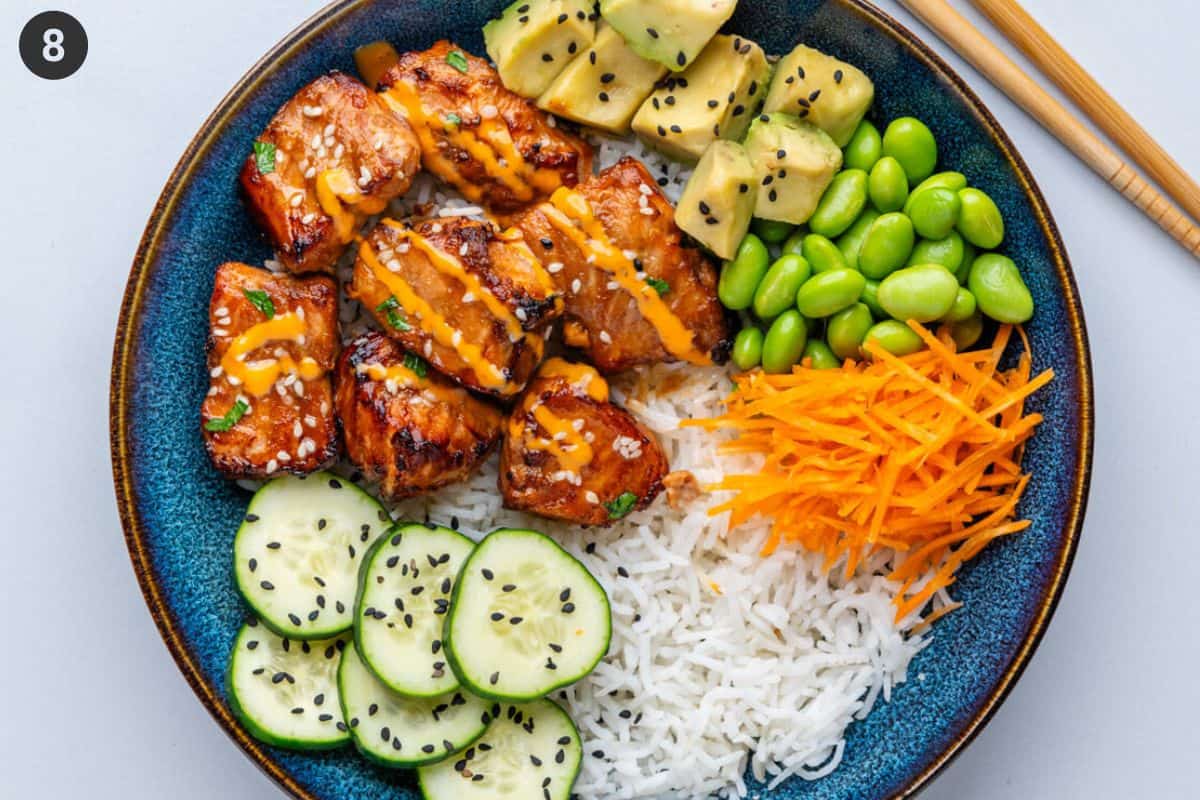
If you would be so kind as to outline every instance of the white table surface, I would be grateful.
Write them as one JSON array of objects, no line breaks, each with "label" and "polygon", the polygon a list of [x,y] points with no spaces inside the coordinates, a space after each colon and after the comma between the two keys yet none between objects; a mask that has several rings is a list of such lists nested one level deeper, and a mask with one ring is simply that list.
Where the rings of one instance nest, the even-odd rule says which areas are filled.
[{"label": "white table surface", "polygon": [[[107,417],[110,352],[121,292],[144,221],[178,156],[211,108],[256,58],[321,4],[319,0],[67,0],[63,3],[5,0],[0,5],[0,151],[4,156],[0,233],[7,282],[0,294],[0,361],[7,389],[0,393],[0,514],[4,525],[0,588],[7,643],[1,660],[0,798],[156,798],[241,800],[282,796],[214,725],[179,674],[144,607],[121,537],[110,480]],[[1078,275],[1091,335],[1097,394],[1096,459],[1086,528],[1067,591],[1040,649],[1012,695],[980,737],[923,796],[933,799],[1196,797],[1193,719],[1200,706],[1195,674],[1200,502],[1200,432],[1196,310],[1200,305],[1200,267],[890,0],[879,3],[932,42],[981,94],[1020,147],[1053,208]],[[1193,173],[1200,174],[1195,76],[1200,70],[1200,6],[1190,0],[1027,0],[1027,6]],[[35,79],[16,58],[17,33],[29,17],[50,7],[76,14],[90,34],[90,55],[79,74],[58,84]]]}]

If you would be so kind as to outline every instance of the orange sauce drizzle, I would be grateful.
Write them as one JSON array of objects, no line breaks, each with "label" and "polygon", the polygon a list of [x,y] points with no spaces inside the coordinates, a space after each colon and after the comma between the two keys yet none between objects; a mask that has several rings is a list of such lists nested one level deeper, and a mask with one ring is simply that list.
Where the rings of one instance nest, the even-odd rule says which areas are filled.
[{"label": "orange sauce drizzle", "polygon": [[[318,202],[324,213],[333,220],[335,233],[339,242],[346,243],[352,240],[360,219],[359,215],[367,216],[381,212],[386,205],[384,200],[364,196],[347,170],[341,167],[323,171],[316,176],[315,185]],[[353,207],[353,211],[346,207]]]},{"label": "orange sauce drizzle", "polygon": [[428,380],[422,378],[406,366],[399,364],[385,367],[381,364],[369,364],[361,368],[372,380],[394,384],[401,388],[420,385]]},{"label": "orange sauce drizzle", "polygon": [[443,346],[453,349],[474,374],[483,387],[495,390],[504,390],[510,386],[502,370],[483,357],[482,349],[476,344],[465,340],[460,331],[456,329],[426,301],[415,293],[409,284],[382,264],[368,242],[363,241],[360,247],[359,254],[375,276],[392,294],[411,320],[415,320],[421,328]]},{"label": "orange sauce drizzle", "polygon": [[[580,430],[576,429],[574,420],[560,418],[538,400],[536,394],[531,393],[525,398],[524,409],[548,435],[528,442],[529,449],[547,452],[554,456],[563,468],[577,473],[594,459],[594,450]],[[559,358],[550,358],[542,366],[538,375],[548,377],[556,376],[565,378],[574,388],[597,402],[607,402],[609,398],[609,386],[594,368],[584,364],[571,363]],[[524,423],[516,418],[509,435],[520,436]]]},{"label": "orange sauce drizzle", "polygon": [[435,269],[458,280],[465,289],[481,300],[493,316],[503,321],[511,339],[523,338],[525,333],[520,322],[509,308],[505,305],[486,287],[482,283],[474,273],[469,272],[458,258],[440,250],[425,238],[395,220],[385,219],[384,224],[396,231],[401,237],[426,256]]},{"label": "orange sauce drizzle", "polygon": [[402,79],[381,95],[393,110],[406,118],[416,132],[429,168],[449,180],[473,203],[483,199],[483,190],[463,177],[457,166],[443,155],[432,132],[434,125],[442,132],[450,144],[466,152],[482,166],[487,174],[505,186],[520,200],[532,201],[536,189],[544,193],[551,191],[562,183],[556,171],[532,167],[517,149],[507,125],[500,117],[480,121],[477,134],[426,110],[415,88]]},{"label": "orange sauce drizzle", "polygon": [[249,395],[260,397],[266,395],[280,378],[289,374],[295,374],[305,381],[321,378],[327,371],[314,359],[305,356],[298,363],[288,355],[247,363],[245,359],[254,351],[271,343],[284,342],[299,342],[305,334],[307,329],[304,321],[296,314],[290,313],[274,317],[252,327],[233,340],[221,360],[221,367],[226,375],[239,381]]},{"label": "orange sauce drizzle", "polygon": [[593,257],[596,266],[610,273],[618,284],[635,299],[641,314],[654,327],[667,351],[677,358],[698,365],[711,365],[711,359],[694,346],[694,335],[671,310],[654,288],[638,277],[633,261],[612,243],[599,220],[595,217],[589,202],[581,193],[562,186],[539,208],[553,226],[569,238],[584,252]]}]

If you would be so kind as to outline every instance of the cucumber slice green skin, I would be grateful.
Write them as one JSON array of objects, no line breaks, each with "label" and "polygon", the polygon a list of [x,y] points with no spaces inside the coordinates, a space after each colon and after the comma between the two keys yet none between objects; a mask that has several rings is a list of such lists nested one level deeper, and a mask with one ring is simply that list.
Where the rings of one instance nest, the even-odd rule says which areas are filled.
[{"label": "cucumber slice green skin", "polygon": [[[587,676],[608,652],[612,634],[611,610],[607,593],[585,566],[549,537],[532,530],[498,529],[483,539],[465,562],[455,586],[443,637],[443,646],[451,666],[463,686],[478,696],[509,703],[519,703],[540,699]],[[561,647],[566,635],[552,646],[548,643],[522,663],[496,671],[496,664],[478,670],[481,662],[474,653],[503,657],[500,636],[490,636],[488,624],[510,626],[512,617],[488,623],[485,612],[479,612],[478,596],[506,587],[502,577],[510,561],[504,554],[514,542],[519,547],[525,543],[543,551],[537,555],[537,566],[554,565],[553,589],[548,603],[525,614],[541,613],[541,619],[531,619],[525,630],[545,630],[543,623],[555,624],[558,620],[596,618],[598,628],[587,632],[588,642],[574,641],[572,648],[594,647],[594,655],[586,648],[577,669],[560,669],[557,661],[568,660]],[[538,675],[546,680],[525,692],[505,687],[504,672],[527,676]],[[519,586],[508,597],[520,600],[525,594]],[[463,617],[481,614],[472,627]],[[495,579],[484,578],[485,561]],[[570,595],[560,595],[559,587],[570,587]],[[464,610],[468,603],[476,607],[470,611]],[[591,603],[597,604],[594,608],[582,608]],[[582,635],[573,631],[572,640]]]},{"label": "cucumber slice green skin", "polygon": [[375,677],[352,644],[348,644],[343,652],[338,672],[338,686],[343,718],[348,720],[352,738],[358,752],[369,761],[386,768],[413,768],[437,763],[468,747],[485,734],[490,720],[487,702],[458,691],[430,699],[416,700],[397,695]]},{"label": "cucumber slice green skin", "polygon": [[[253,621],[243,626],[236,640],[227,672],[227,686],[230,709],[254,739],[269,745],[296,751],[324,751],[338,749],[350,742],[350,732],[342,717],[335,665],[324,667],[328,674],[319,685],[309,686],[313,698],[323,696],[319,712],[312,699],[305,698],[303,716],[307,719],[323,716],[330,718],[317,723],[329,731],[319,736],[301,736],[283,732],[260,717],[270,709],[256,708],[255,690],[271,691],[266,687],[299,686],[284,678],[275,683],[269,669],[255,676],[256,671],[264,668],[272,655],[277,659],[281,658],[278,647],[283,641],[265,626]],[[304,642],[288,640],[291,656],[297,666],[340,660],[340,648],[345,646],[349,637],[342,636],[318,642]],[[306,654],[301,649],[307,646],[311,652]]]},{"label": "cucumber slice green skin", "polygon": [[399,523],[378,539],[364,558],[355,605],[355,643],[363,660],[380,681],[395,693],[412,698],[439,697],[459,687],[460,683],[446,662],[447,658],[442,649],[442,619],[448,612],[452,590],[464,561],[475,547],[475,542],[459,532],[443,527],[413,523]]},{"label": "cucumber slice green skin", "polygon": [[[288,476],[271,481],[255,494],[234,540],[234,573],[239,594],[263,624],[281,637],[299,641],[326,639],[351,629],[360,562],[376,537],[393,523],[389,514],[377,500],[347,479],[323,472],[304,477]],[[297,520],[307,508],[312,508],[312,520]],[[296,553],[309,562],[296,565]],[[320,559],[319,574],[311,559]]]},{"label": "cucumber slice green skin", "polygon": [[[580,770],[582,761],[582,745],[578,731],[568,714],[552,700],[545,699],[503,708],[497,703],[490,711],[496,719],[481,739],[461,753],[436,765],[417,770],[423,800],[532,800],[537,797],[552,800],[568,800]],[[487,780],[497,770],[508,772],[497,780]]]}]

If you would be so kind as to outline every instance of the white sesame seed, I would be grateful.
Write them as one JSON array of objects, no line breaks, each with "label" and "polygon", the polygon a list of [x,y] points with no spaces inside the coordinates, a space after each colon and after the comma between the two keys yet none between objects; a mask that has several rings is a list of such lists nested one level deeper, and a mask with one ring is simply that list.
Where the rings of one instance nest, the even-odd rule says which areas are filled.
[{"label": "white sesame seed", "polygon": [[[311,415],[306,415],[303,420],[305,425],[311,428],[315,428],[318,423],[317,419]],[[299,436],[300,434],[296,434]]]},{"label": "white sesame seed", "polygon": [[395,251],[402,254],[409,252],[411,248],[411,244],[407,242],[402,242],[396,246]]},{"label": "white sesame seed", "polygon": [[455,330],[451,338],[452,346],[456,347],[460,345],[462,340],[462,334],[460,330]]},{"label": "white sesame seed", "polygon": [[603,330],[597,335],[600,341],[606,344],[610,344],[612,341],[611,335],[605,330]]},{"label": "white sesame seed", "polygon": [[276,460],[272,458],[267,464],[265,470],[266,474],[272,474],[278,470],[278,464]]},{"label": "white sesame seed", "polygon": [[559,272],[564,268],[564,264],[561,262],[551,262],[547,267],[547,271],[552,274],[555,274]]},{"label": "white sesame seed", "polygon": [[594,253],[589,253],[586,259],[586,263],[591,264],[596,264],[596,257]]},{"label": "white sesame seed", "polygon": [[623,250],[622,253],[627,260],[632,261],[637,258],[637,253],[632,250]]},{"label": "white sesame seed", "polygon": [[299,207],[303,201],[305,195],[301,192],[296,192],[298,193],[293,194],[289,202],[292,207]]},{"label": "white sesame seed", "polygon": [[212,332],[214,336],[220,337],[224,337],[228,335],[228,330],[223,328],[213,328]]},{"label": "white sesame seed", "polygon": [[551,115],[547,115],[546,124],[547,122],[548,127],[552,128],[556,128],[556,121],[555,117]]},{"label": "white sesame seed", "polygon": [[468,291],[463,294],[462,299],[462,303],[470,303],[474,301],[475,297],[473,293]]},{"label": "white sesame seed", "polygon": [[432,340],[427,339],[424,343],[423,348],[423,352],[426,358],[430,357],[432,353]]},{"label": "white sesame seed", "polygon": [[312,179],[316,177],[317,171],[315,167],[310,167],[305,171],[304,175],[306,179]]},{"label": "white sesame seed", "polygon": [[431,233],[436,234],[440,234],[443,230],[443,226],[439,223],[434,223],[430,229]]},{"label": "white sesame seed", "polygon": [[241,385],[241,380],[235,376],[230,375],[226,377],[231,386],[237,386]]},{"label": "white sesame seed", "polygon": [[652,208],[644,207],[639,210],[642,215],[655,215],[657,212]]},{"label": "white sesame seed", "polygon": [[329,405],[327,401],[322,401],[320,408],[320,413],[323,415],[327,415],[329,412]]},{"label": "white sesame seed", "polygon": [[277,460],[284,463],[290,462],[292,456],[286,451],[280,450],[276,455]]},{"label": "white sesame seed", "polygon": [[528,315],[524,308],[517,307],[514,312],[514,316],[520,321],[525,323],[528,319]]},{"label": "white sesame seed", "polygon": [[606,283],[606,288],[611,291],[615,291],[620,288],[620,284],[616,280],[611,280]]},{"label": "white sesame seed", "polygon": [[370,170],[365,166],[360,166],[359,186],[367,186],[372,180],[373,176]]},{"label": "white sesame seed", "polygon": [[338,159],[342,158],[345,152],[344,144],[338,143],[334,150],[334,157]]},{"label": "white sesame seed", "polygon": [[595,438],[594,434],[591,431],[585,432],[583,437],[585,441],[589,443],[589,444],[594,442]]},{"label": "white sesame seed", "polygon": [[484,119],[492,119],[498,116],[498,110],[496,106],[492,104],[485,104],[480,111],[480,116]]},{"label": "white sesame seed", "polygon": [[400,272],[402,268],[401,262],[397,259],[393,259],[387,262],[386,265],[389,271],[396,273]]},{"label": "white sesame seed", "polygon": [[640,183],[639,186],[639,192],[644,196],[649,196],[654,192],[646,183]]},{"label": "white sesame seed", "polygon": [[327,157],[328,151],[324,145],[322,145],[317,149],[316,154],[318,157],[323,159]]},{"label": "white sesame seed", "polygon": [[222,306],[214,312],[215,316],[220,317],[224,317],[229,316],[229,308]]},{"label": "white sesame seed", "polygon": [[316,215],[313,211],[303,216],[301,220],[303,225],[308,225],[315,221]]},{"label": "white sesame seed", "polygon": [[582,286],[581,279],[577,278],[572,281],[571,288],[572,293],[577,293],[581,290]]},{"label": "white sesame seed", "polygon": [[584,420],[580,418],[581,419],[576,419],[572,422],[572,426],[575,431],[578,432],[582,430],[584,426]]},{"label": "white sesame seed", "polygon": [[295,394],[299,397],[305,397],[305,392],[304,383],[301,381],[297,381],[292,387]]},{"label": "white sesame seed", "polygon": [[215,385],[208,390],[207,396],[212,397],[216,396],[218,393],[218,389]]},{"label": "white sesame seed", "polygon": [[554,434],[553,439],[556,441],[563,441],[567,435],[565,431],[559,431]]},{"label": "white sesame seed", "polygon": [[331,123],[324,127],[324,136],[329,137],[333,135],[336,129],[334,124]]},{"label": "white sesame seed", "polygon": [[373,146],[375,151],[381,151],[385,143],[382,137],[375,139]]},{"label": "white sesame seed", "polygon": [[599,497],[594,491],[589,490],[585,493],[585,497],[588,502],[592,504],[599,504]]},{"label": "white sesame seed", "polygon": [[324,110],[321,106],[317,106],[305,105],[303,108],[303,112],[306,117],[313,118],[319,117],[323,114]]},{"label": "white sesame seed", "polygon": [[302,321],[306,319],[306,314],[305,310],[302,306],[296,307],[295,313],[298,318],[302,320]]},{"label": "white sesame seed", "polygon": [[311,141],[310,144],[311,149],[318,150],[322,145],[322,138],[320,134],[316,134]]},{"label": "white sesame seed", "polygon": [[465,241],[459,248],[459,255],[464,256],[468,253],[468,245]]},{"label": "white sesame seed", "polygon": [[638,203],[641,208],[645,208],[648,207],[648,198],[644,195],[640,195],[638,199]]}]

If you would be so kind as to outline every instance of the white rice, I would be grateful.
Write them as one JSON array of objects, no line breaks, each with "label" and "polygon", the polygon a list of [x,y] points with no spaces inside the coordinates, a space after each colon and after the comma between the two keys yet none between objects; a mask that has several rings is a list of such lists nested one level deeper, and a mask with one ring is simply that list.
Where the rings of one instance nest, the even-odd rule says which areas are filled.
[{"label": "white rice", "polygon": [[[582,734],[585,755],[575,794],[591,800],[746,797],[745,772],[773,787],[793,776],[812,781],[834,771],[842,759],[847,727],[907,679],[908,664],[928,641],[913,631],[917,617],[895,624],[892,599],[898,587],[884,579],[891,556],[871,558],[850,581],[821,571],[822,558],[785,545],[767,559],[758,554],[768,532],[766,523],[751,523],[727,534],[727,518],[706,513],[721,498],[707,494],[676,512],[663,499],[604,530],[589,530],[503,509],[497,489],[498,458],[494,456],[470,481],[393,506],[396,518],[452,522],[475,537],[501,526],[529,527],[551,534],[590,569],[610,595],[614,626],[609,654],[592,675],[555,697],[568,707]],[[725,470],[749,468],[717,457],[715,436],[695,428],[680,429],[681,420],[718,414],[731,385],[727,369],[664,366],[646,370],[613,389],[618,399],[659,435],[673,470],[690,470],[702,485],[718,482]],[[627,154],[642,159],[672,202],[678,200],[691,171],[637,142],[590,132],[600,170]],[[481,216],[481,210],[423,172],[405,197],[393,203],[388,214],[400,219],[430,204],[439,216]],[[348,341],[371,324],[357,303],[344,298],[341,314],[344,336]],[[353,247],[338,265],[339,280],[349,282],[355,253]],[[938,592],[934,610],[951,601],[944,592]]]}]

